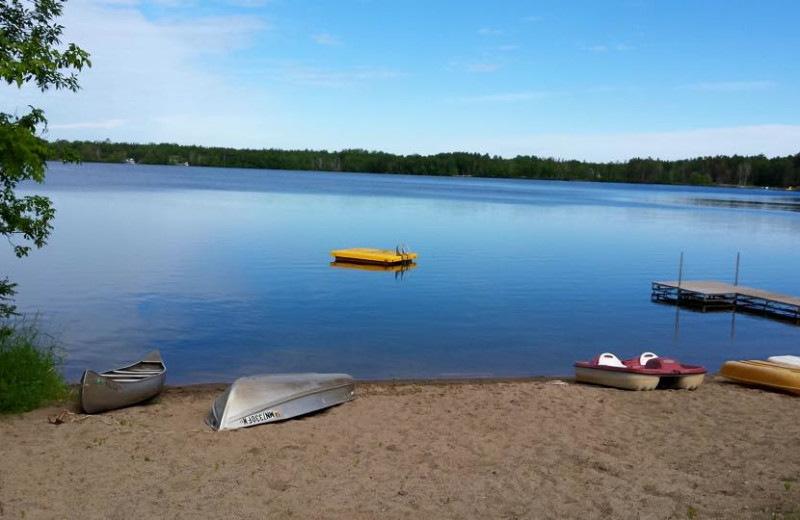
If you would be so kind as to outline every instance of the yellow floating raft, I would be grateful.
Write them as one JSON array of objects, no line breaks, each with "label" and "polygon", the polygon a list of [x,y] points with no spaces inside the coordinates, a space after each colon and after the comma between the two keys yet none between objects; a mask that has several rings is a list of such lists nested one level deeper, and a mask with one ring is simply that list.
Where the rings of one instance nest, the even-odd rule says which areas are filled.
[{"label": "yellow floating raft", "polygon": [[334,256],[337,262],[361,263],[370,264],[387,265],[408,263],[419,257],[416,253],[408,252],[399,248],[393,251],[367,248],[351,248],[331,251],[331,255]]},{"label": "yellow floating raft", "polygon": [[726,361],[719,372],[724,377],[743,384],[773,388],[800,395],[800,367],[768,361],[752,360],[745,361]]}]

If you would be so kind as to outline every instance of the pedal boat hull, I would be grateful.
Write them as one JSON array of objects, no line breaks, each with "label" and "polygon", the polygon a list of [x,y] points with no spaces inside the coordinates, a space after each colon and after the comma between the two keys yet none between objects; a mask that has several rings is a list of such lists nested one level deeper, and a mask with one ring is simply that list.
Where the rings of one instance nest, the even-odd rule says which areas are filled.
[{"label": "pedal boat hull", "polygon": [[613,371],[608,369],[575,365],[575,378],[577,382],[586,383],[629,390],[642,391],[655,390],[660,382],[660,376],[643,374],[637,374],[626,371]]},{"label": "pedal boat hull", "polygon": [[575,363],[575,377],[577,382],[587,383],[635,391],[647,391],[657,389],[675,389],[696,390],[702,383],[706,373],[706,369],[700,366],[682,364],[672,358],[661,358],[646,352],[651,357],[630,359],[620,362],[614,357],[617,367],[602,363],[601,359],[609,354],[602,354],[589,362],[581,362]]}]

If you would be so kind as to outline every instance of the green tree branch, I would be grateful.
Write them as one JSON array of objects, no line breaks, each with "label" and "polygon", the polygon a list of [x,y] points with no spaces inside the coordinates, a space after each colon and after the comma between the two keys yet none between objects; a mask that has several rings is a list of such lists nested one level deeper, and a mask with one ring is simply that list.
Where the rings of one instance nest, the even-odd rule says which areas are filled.
[{"label": "green tree branch", "polygon": [[[36,0],[32,2],[17,0],[0,0],[0,79],[11,87],[22,88],[25,84],[32,83],[43,92],[51,88],[77,91],[79,87],[76,72],[91,66],[88,53],[71,43],[63,47],[61,41],[63,27],[54,21],[62,15],[64,0]],[[48,197],[35,195],[20,197],[16,194],[17,184],[30,179],[41,184],[45,177],[48,146],[38,135],[46,129],[47,121],[42,110],[29,106],[30,111],[21,116],[0,112],[0,233],[13,244],[15,256],[22,258],[30,252],[31,245],[20,245],[13,242],[13,237],[21,237],[25,242],[39,248],[45,245],[51,231],[55,212]],[[0,318],[5,318],[14,313],[15,307],[10,303],[15,292],[15,284],[4,278],[0,283]]]}]

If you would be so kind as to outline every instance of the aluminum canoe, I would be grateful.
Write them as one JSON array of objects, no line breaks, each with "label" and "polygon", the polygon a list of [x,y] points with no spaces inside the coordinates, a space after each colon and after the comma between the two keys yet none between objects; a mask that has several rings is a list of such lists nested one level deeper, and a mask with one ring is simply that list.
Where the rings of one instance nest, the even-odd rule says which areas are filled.
[{"label": "aluminum canoe", "polygon": [[133,364],[98,374],[91,370],[86,370],[82,376],[80,385],[81,399],[81,405],[85,413],[93,414],[133,405],[147,400],[159,394],[164,387],[166,376],[166,367],[157,349],[153,350],[148,356]]},{"label": "aluminum canoe", "polygon": [[206,421],[215,430],[234,429],[289,419],[349,401],[354,398],[354,380],[350,375],[341,374],[301,373],[293,374],[258,375],[239,378],[214,401]]}]

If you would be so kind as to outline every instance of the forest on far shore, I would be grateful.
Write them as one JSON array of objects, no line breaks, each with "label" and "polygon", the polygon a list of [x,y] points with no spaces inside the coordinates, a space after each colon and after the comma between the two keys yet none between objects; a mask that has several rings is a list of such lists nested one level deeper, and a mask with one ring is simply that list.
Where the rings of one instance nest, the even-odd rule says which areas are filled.
[{"label": "forest on far shore", "polygon": [[791,156],[770,158],[763,156],[714,156],[671,161],[648,158],[637,158],[622,162],[599,163],[528,156],[505,158],[476,153],[456,152],[427,155],[401,155],[358,149],[348,149],[334,152],[313,150],[241,149],[160,143],[156,144],[115,143],[108,141],[58,141],[48,142],[50,160],[71,160],[113,163],[133,162],[143,164],[344,172],[538,179],[701,185],[728,185],[782,187],[800,187],[800,153]]}]

